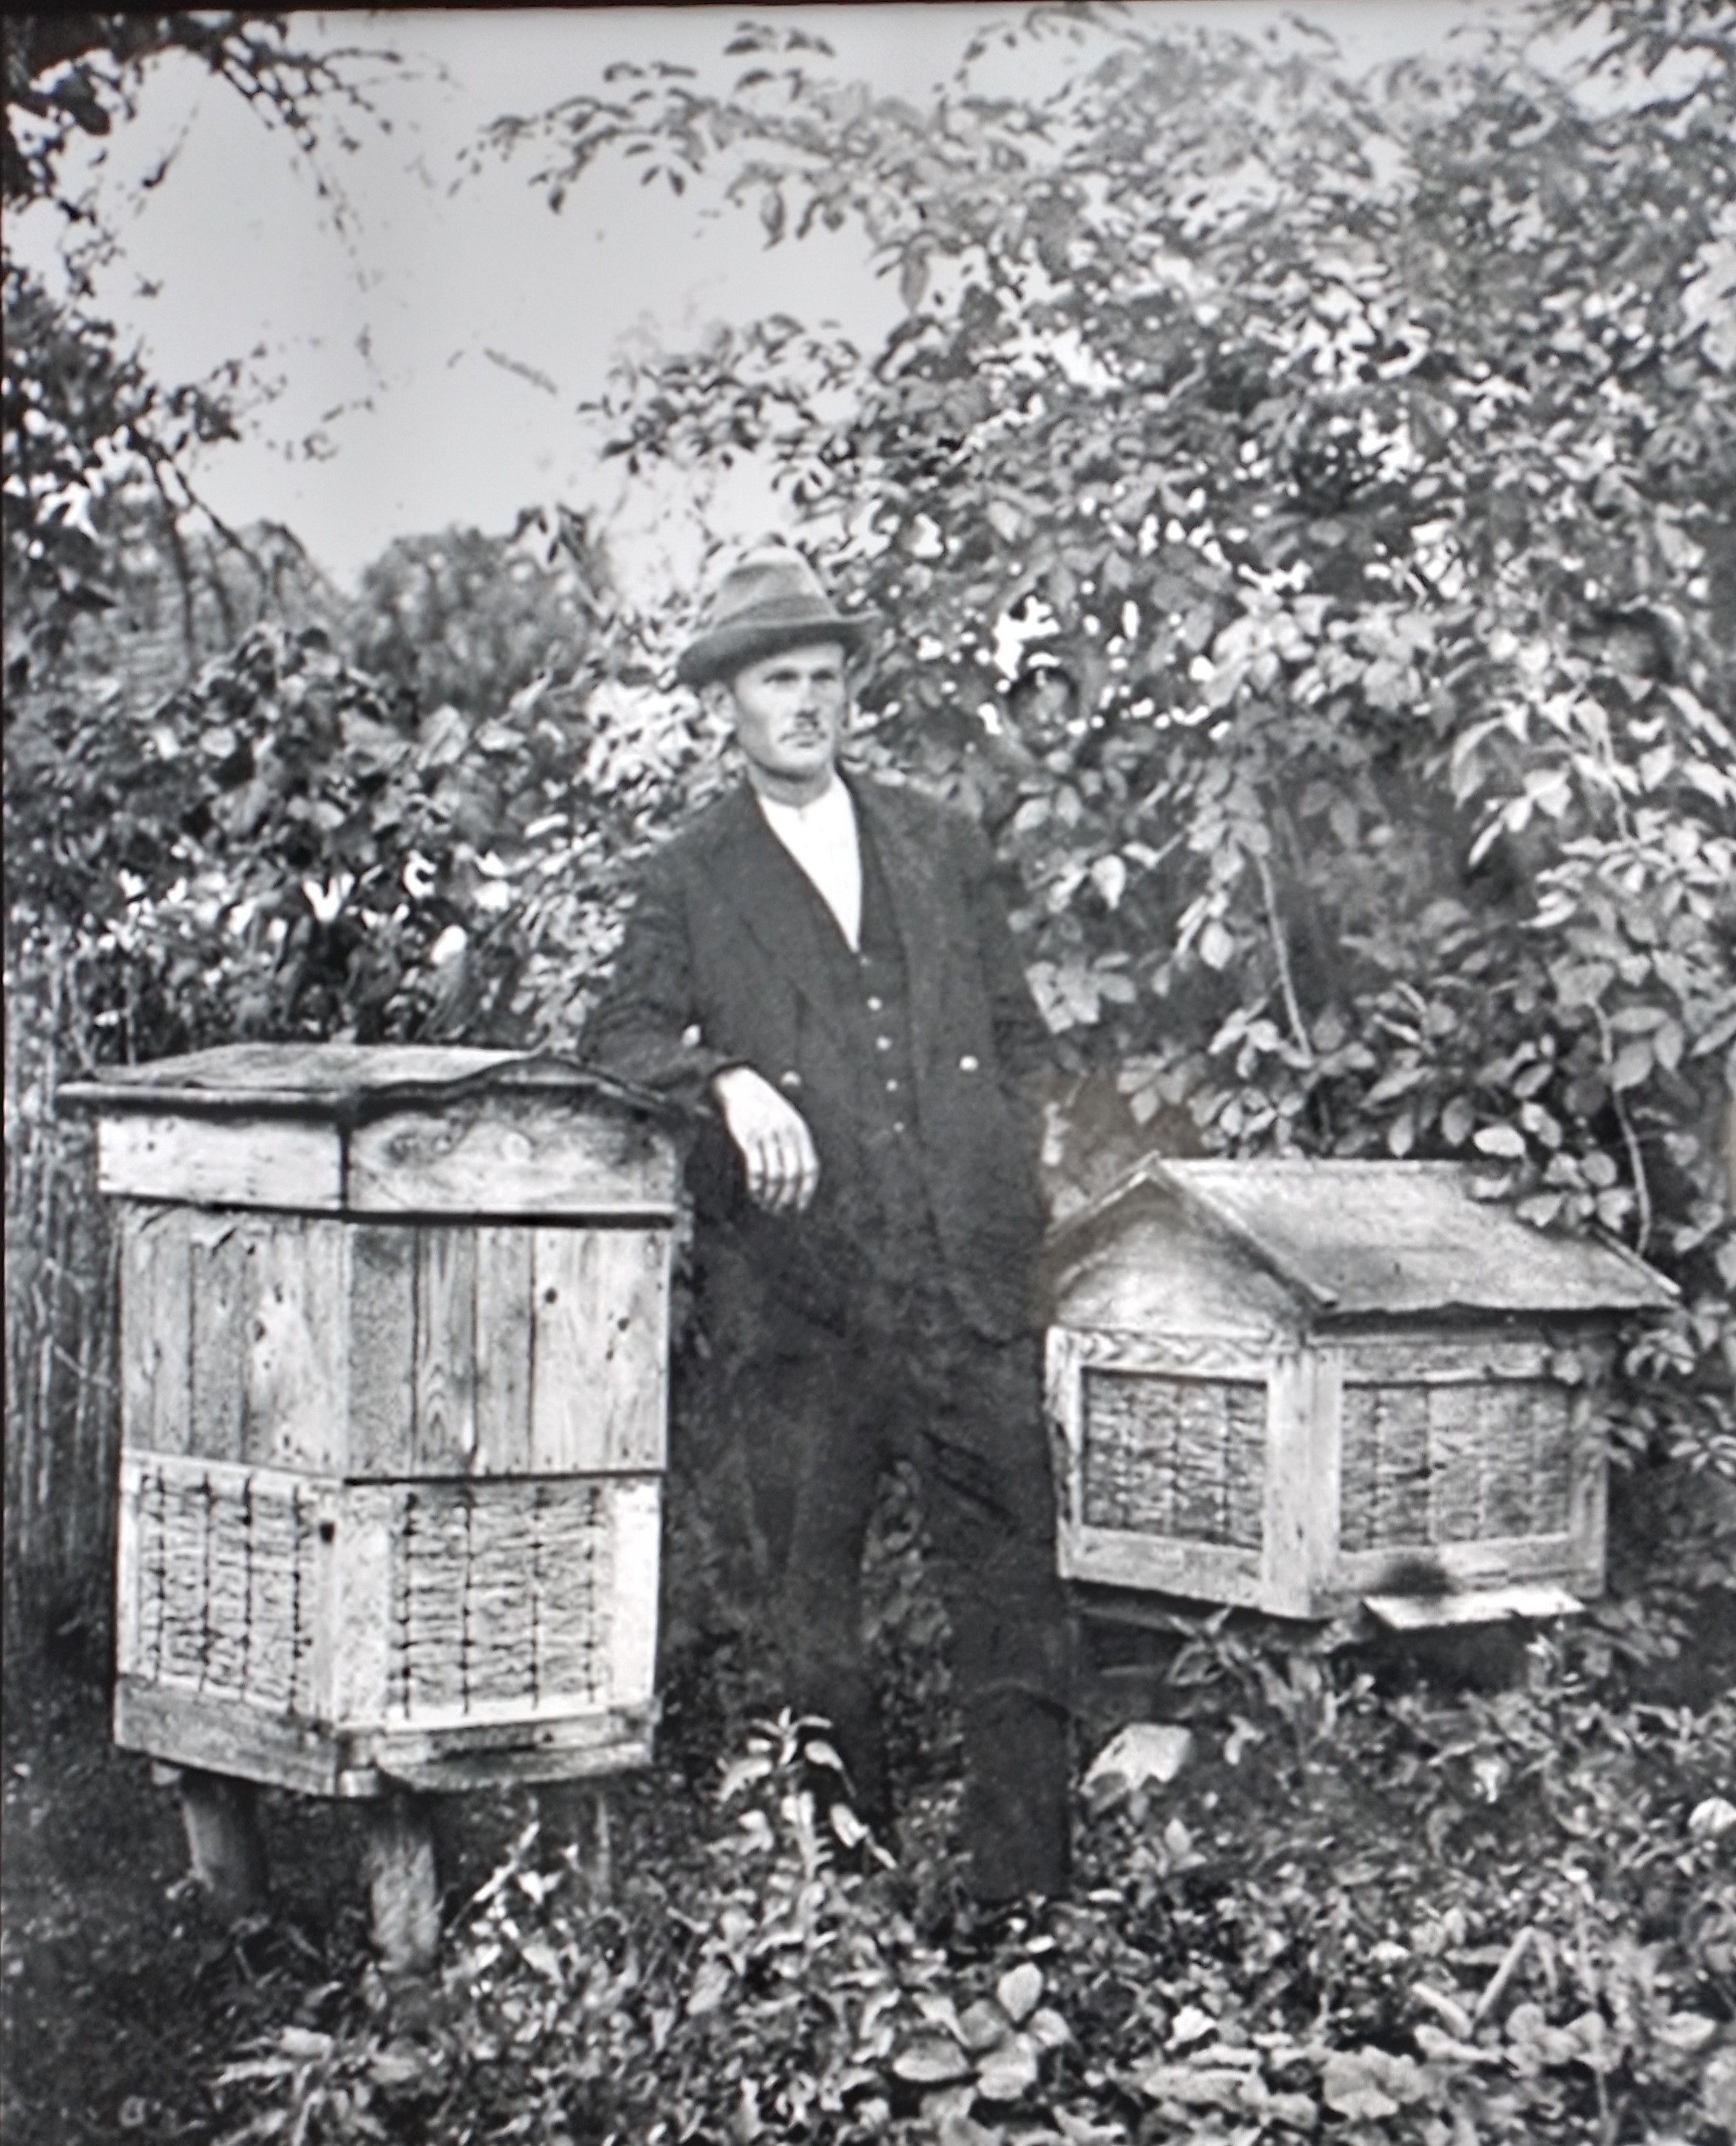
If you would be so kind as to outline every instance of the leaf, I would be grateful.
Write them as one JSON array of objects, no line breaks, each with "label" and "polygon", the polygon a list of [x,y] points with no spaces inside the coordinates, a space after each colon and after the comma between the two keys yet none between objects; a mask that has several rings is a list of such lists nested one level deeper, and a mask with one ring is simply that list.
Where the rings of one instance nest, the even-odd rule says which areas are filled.
[{"label": "leaf", "polygon": [[892,2070],[897,2078],[916,2085],[942,2085],[972,2078],[974,2067],[960,2044],[949,2037],[930,2034],[910,2042],[893,2058]]},{"label": "leaf", "polygon": [[1234,957],[1235,951],[1235,939],[1220,921],[1214,919],[1208,922],[1200,936],[1199,945],[1200,957],[1206,966],[1215,971],[1222,971]]},{"label": "leaf", "polygon": [[730,1993],[734,1981],[733,1971],[726,1959],[714,1955],[701,1960],[685,2008],[688,2017],[699,2017],[716,2009]]},{"label": "leaf", "polygon": [[1027,1961],[1017,1964],[1002,1974],[996,1984],[995,1994],[998,2002],[1015,2026],[1023,2024],[1040,2001],[1045,1985],[1042,1972],[1034,1963]]},{"label": "leaf", "polygon": [[1639,1038],[1630,1041],[1623,1046],[1609,1069],[1608,1077],[1610,1087],[1617,1092],[1622,1092],[1641,1085],[1651,1073],[1654,1060],[1652,1046],[1649,1040]]},{"label": "leaf", "polygon": [[965,2048],[973,2054],[980,2054],[1006,2039],[1011,2030],[1011,2024],[1001,2006],[991,1999],[982,1998],[970,2004],[958,2017],[959,2036]]},{"label": "leaf", "polygon": [[1152,2099],[1177,2103],[1185,2107],[1210,2107],[1235,2111],[1243,2108],[1245,2074],[1236,2069],[1164,2062],[1150,2069],[1138,2082],[1140,2091]]},{"label": "leaf", "polygon": [[1125,861],[1120,855],[1111,854],[1097,858],[1091,866],[1090,877],[1109,909],[1113,911],[1118,909],[1127,884],[1128,872]]},{"label": "leaf", "polygon": [[1473,1144],[1480,1153],[1511,1159],[1522,1158],[1526,1151],[1526,1142],[1522,1133],[1511,1125],[1499,1125],[1482,1127],[1474,1135]]},{"label": "leaf", "polygon": [[1019,2035],[987,2054],[978,2064],[976,2088],[983,2099],[1000,2104],[1017,2100],[1037,2082],[1040,2072],[1036,2049],[1027,2037]]},{"label": "leaf", "polygon": [[1328,2057],[1322,2076],[1322,2097],[1327,2105],[1336,2113],[1358,2121],[1375,2121],[1399,2113],[1399,2104],[1389,2094],[1376,2078],[1364,2055],[1336,2051]]},{"label": "leaf", "polygon": [[1026,2030],[1039,2049],[1051,2051],[1064,2046],[1072,2039],[1070,2030],[1065,2019],[1052,2008],[1044,2006],[1036,2009],[1025,2024]]},{"label": "leaf", "polygon": [[1449,1145],[1461,1146],[1470,1134],[1475,1118],[1474,1107],[1468,1098],[1461,1095],[1452,1099],[1443,1110],[1440,1123],[1442,1136]]}]

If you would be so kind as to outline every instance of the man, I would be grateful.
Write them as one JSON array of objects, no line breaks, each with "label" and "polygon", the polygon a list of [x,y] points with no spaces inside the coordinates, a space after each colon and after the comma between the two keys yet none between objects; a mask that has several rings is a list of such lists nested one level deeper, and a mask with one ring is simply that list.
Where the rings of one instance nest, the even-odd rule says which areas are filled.
[{"label": "man", "polygon": [[965,1826],[975,1894],[987,1902],[1064,1889],[1067,1861],[1065,1618],[1053,1555],[1054,1509],[1033,1318],[1033,1270],[1044,1221],[1034,1168],[1047,1036],[1018,962],[983,840],[968,823],[912,791],[841,775],[836,765],[851,706],[846,664],[872,622],[837,614],[810,566],[792,550],[770,546],[740,561],[678,671],[731,725],[747,780],[657,851],[644,874],[611,986],[586,1036],[589,1055],[616,1071],[716,1113],[690,1164],[701,1315],[745,1441],[796,1704],[832,1721],[864,1816],[883,1826],[890,1817],[884,1734],[862,1651],[859,1566],[880,1478],[900,1458],[912,1463],[953,1637],[966,1764]]}]

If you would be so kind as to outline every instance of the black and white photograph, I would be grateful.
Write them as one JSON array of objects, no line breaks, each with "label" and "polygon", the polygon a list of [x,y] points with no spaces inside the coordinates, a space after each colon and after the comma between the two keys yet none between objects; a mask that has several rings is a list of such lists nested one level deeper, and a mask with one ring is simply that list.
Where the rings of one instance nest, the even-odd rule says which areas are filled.
[{"label": "black and white photograph", "polygon": [[1732,0],[706,0],[706,4],[19,14],[4,21],[5,1414],[0,2139],[42,2146],[1736,2146],[1736,6]]}]

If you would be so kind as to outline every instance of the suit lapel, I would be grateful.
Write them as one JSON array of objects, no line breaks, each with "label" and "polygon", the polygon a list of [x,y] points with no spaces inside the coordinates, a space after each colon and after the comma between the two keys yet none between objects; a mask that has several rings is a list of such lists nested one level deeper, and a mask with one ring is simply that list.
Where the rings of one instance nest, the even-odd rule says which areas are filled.
[{"label": "suit lapel", "polygon": [[945,952],[950,941],[950,922],[936,882],[932,854],[909,834],[895,793],[857,780],[849,785],[858,813],[875,846],[905,959],[912,1037],[920,1059],[921,1041],[942,1032],[945,985]]},{"label": "suit lapel", "polygon": [[749,786],[742,786],[720,817],[712,850],[712,882],[717,896],[732,909],[776,972],[823,1014],[831,1013],[834,994],[827,989],[828,966],[812,900],[800,868],[769,828]]}]

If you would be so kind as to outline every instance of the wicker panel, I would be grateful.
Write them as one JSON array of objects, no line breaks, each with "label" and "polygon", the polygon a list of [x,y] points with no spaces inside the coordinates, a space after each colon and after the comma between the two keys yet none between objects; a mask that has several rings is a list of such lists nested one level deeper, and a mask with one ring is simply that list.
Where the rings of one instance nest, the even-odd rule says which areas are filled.
[{"label": "wicker panel", "polygon": [[1172,1377],[1088,1367],[1083,1373],[1084,1470],[1083,1520],[1086,1525],[1250,1549],[1260,1545],[1265,1491],[1267,1400],[1263,1382]]},{"label": "wicker panel", "polygon": [[310,1487],[297,1483],[144,1460],[137,1504],[137,1674],[151,1680],[288,1712],[309,1710],[317,1600],[318,1510]]},{"label": "wicker panel", "polygon": [[1559,1384],[1541,1379],[1346,1387],[1344,1401],[1341,1541],[1346,1551],[1566,1533],[1569,1530],[1572,1431],[1570,1395]]},{"label": "wicker panel", "polygon": [[430,1482],[406,1488],[393,1550],[393,1616],[390,1679],[395,1710],[405,1715],[521,1702],[528,1709],[553,1701],[604,1704],[609,1697],[609,1625],[611,1572],[610,1508],[606,1491],[595,1483],[551,1481]]}]

